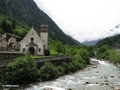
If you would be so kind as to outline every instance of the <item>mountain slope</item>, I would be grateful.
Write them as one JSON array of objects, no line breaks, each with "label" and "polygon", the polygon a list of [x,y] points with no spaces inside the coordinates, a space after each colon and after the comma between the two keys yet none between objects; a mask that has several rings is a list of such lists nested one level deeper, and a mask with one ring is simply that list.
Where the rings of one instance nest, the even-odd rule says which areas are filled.
[{"label": "mountain slope", "polygon": [[73,40],[74,40],[74,42],[78,43],[76,44],[81,44],[82,46],[82,43],[81,43],[69,35],[66,35]]},{"label": "mountain slope", "polygon": [[95,40],[91,41],[86,41],[82,42],[82,44],[90,46],[92,46],[96,45],[97,42],[99,42],[99,40]]},{"label": "mountain slope", "polygon": [[26,23],[31,29],[32,25],[37,31],[39,31],[39,27],[43,20],[46,19],[46,21],[49,26],[49,34],[50,38],[55,39],[53,40],[58,40],[66,44],[73,45],[77,45],[77,43],[72,39],[65,34],[56,24],[49,16],[37,7],[36,3],[32,0],[0,0],[0,14],[2,14],[9,17],[14,18],[19,21],[22,22]]},{"label": "mountain slope", "polygon": [[97,47],[101,47],[102,45],[106,45],[110,47],[111,48],[120,48],[120,33],[119,35],[120,29],[120,24],[116,25],[113,29],[109,30],[112,32],[117,31],[119,33],[109,37],[107,37],[99,41],[96,45]]}]

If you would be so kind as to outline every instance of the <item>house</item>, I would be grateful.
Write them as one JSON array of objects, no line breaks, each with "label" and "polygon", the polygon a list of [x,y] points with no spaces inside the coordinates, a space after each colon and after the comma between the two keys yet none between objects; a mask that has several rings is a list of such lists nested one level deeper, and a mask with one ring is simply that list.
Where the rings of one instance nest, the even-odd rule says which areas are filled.
[{"label": "house", "polygon": [[0,36],[0,51],[6,51],[7,49],[7,40],[2,36]]},{"label": "house", "polygon": [[22,39],[23,38],[15,34],[9,33],[5,33],[1,35],[7,40],[7,46],[8,50],[14,49],[15,50],[19,50],[20,46],[19,47],[19,43]]},{"label": "house", "polygon": [[45,55],[45,54],[48,49],[48,25],[45,23],[44,23],[40,25],[40,36],[36,33],[35,28],[34,30],[33,26],[27,34],[19,44],[20,44],[20,51],[24,51],[26,53],[30,52],[32,55]]}]

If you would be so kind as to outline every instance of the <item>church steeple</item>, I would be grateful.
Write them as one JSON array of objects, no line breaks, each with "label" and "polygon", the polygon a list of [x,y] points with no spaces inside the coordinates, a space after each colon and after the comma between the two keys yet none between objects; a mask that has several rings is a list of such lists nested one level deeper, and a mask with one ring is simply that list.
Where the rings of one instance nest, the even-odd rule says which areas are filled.
[{"label": "church steeple", "polygon": [[40,26],[40,31],[43,32],[48,32],[48,28],[49,26],[47,24],[45,18]]},{"label": "church steeple", "polygon": [[45,46],[44,46],[47,51],[48,49],[48,26],[49,28],[48,23],[47,25],[45,18],[40,26],[40,36],[43,41],[45,44]]}]

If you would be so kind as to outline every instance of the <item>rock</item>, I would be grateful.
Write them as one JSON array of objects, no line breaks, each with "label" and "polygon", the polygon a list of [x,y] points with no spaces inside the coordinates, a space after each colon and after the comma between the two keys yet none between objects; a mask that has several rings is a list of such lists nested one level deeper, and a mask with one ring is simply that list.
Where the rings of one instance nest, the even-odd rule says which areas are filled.
[{"label": "rock", "polygon": [[105,85],[109,85],[109,83],[105,83]]},{"label": "rock", "polygon": [[105,77],[104,75],[104,79],[107,79],[106,75]]},{"label": "rock", "polygon": [[109,84],[109,88],[110,86],[113,90],[114,86],[113,88],[113,83]]},{"label": "rock", "polygon": [[97,84],[98,84],[98,82],[94,83]]},{"label": "rock", "polygon": [[92,68],[97,68],[97,66],[93,66]]},{"label": "rock", "polygon": [[86,81],[86,82],[82,84],[86,85],[84,84],[90,84],[90,82]]},{"label": "rock", "polygon": [[100,76],[100,77],[102,80],[104,76]]},{"label": "rock", "polygon": [[95,72],[98,73],[99,73],[99,71]]},{"label": "rock", "polygon": [[111,78],[114,78],[114,76],[111,76]]},{"label": "rock", "polygon": [[120,87],[116,87],[112,90],[120,90]]},{"label": "rock", "polygon": [[43,89],[45,90],[52,90],[52,88],[50,88],[46,87],[46,88]]},{"label": "rock", "polygon": [[68,90],[72,90],[70,87]]},{"label": "rock", "polygon": [[100,83],[100,85],[104,85],[104,83]]},{"label": "rock", "polygon": [[104,82],[108,82],[108,80],[104,80]]}]

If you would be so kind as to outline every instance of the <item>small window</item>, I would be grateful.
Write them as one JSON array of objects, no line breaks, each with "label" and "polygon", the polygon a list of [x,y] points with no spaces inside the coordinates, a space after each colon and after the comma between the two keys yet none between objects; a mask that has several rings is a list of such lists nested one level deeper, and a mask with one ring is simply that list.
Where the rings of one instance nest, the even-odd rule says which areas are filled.
[{"label": "small window", "polygon": [[23,51],[25,51],[25,48],[23,48]]},{"label": "small window", "polygon": [[40,47],[39,49],[38,49],[40,53],[41,51]]}]

